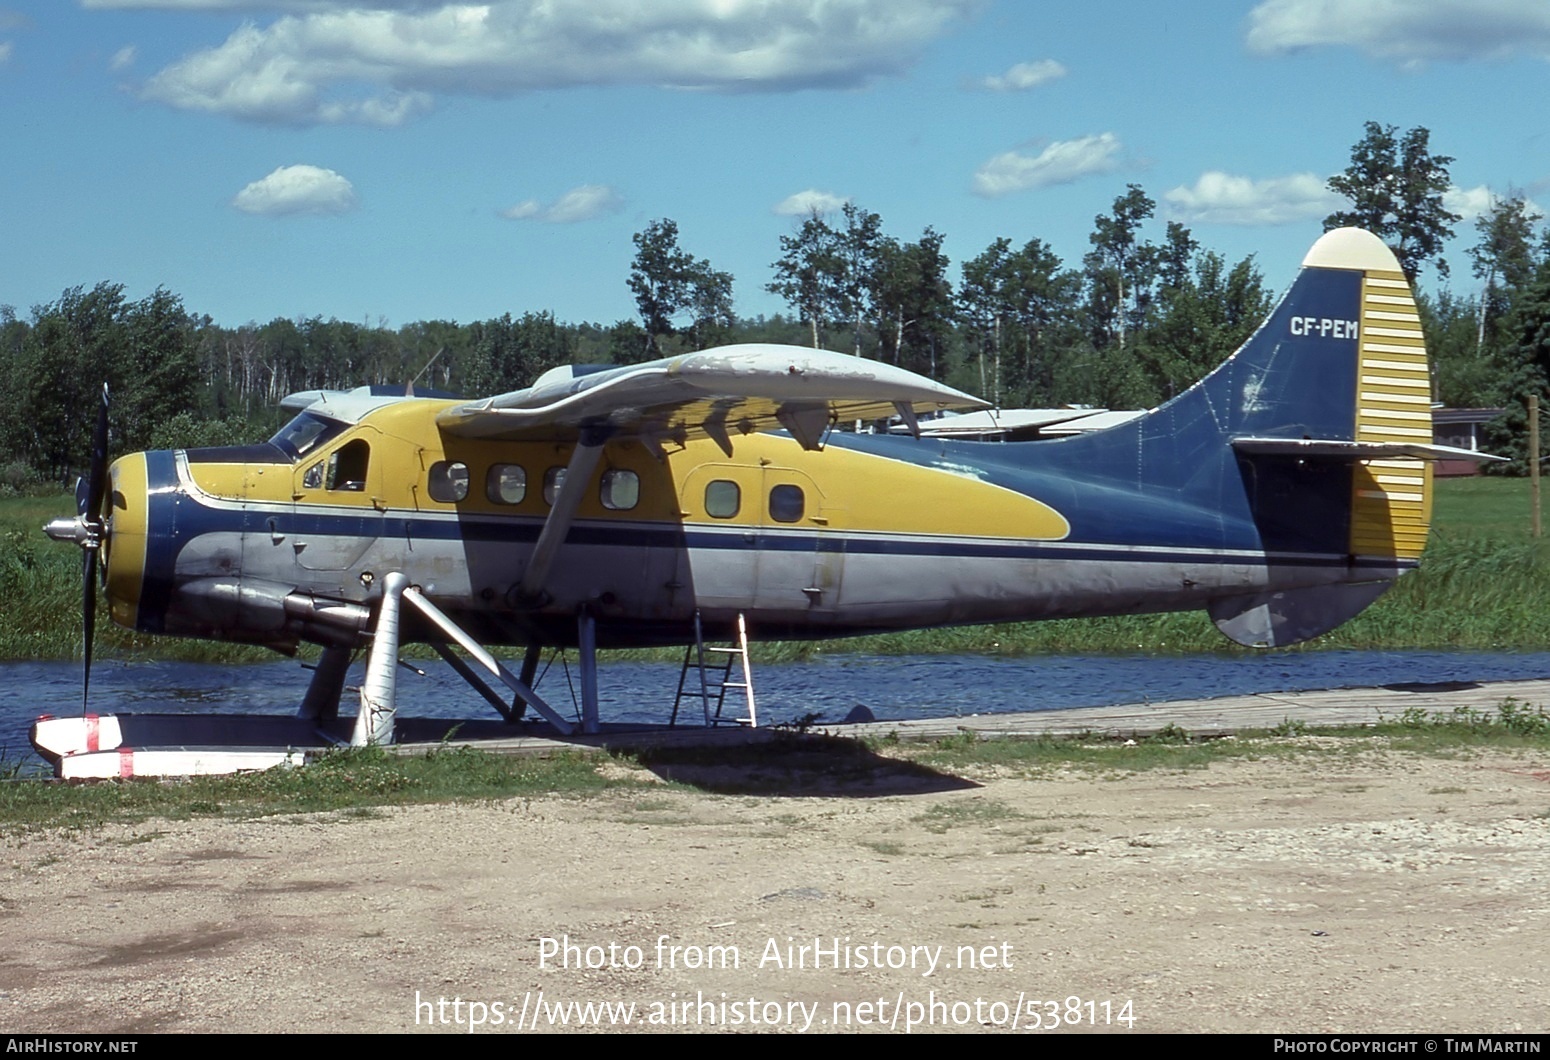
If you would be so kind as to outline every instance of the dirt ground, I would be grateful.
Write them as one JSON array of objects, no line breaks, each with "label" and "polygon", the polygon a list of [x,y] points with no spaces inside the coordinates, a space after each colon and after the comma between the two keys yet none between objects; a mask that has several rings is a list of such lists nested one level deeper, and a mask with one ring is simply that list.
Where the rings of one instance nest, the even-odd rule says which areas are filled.
[{"label": "dirt ground", "polygon": [[321,816],[146,823],[75,835],[38,835],[0,840],[0,1019],[8,1032],[219,1031],[469,1031],[645,1029],[1087,1031],[1546,1032],[1550,1021],[1550,752],[1419,758],[1380,749],[1353,756],[1309,755],[1122,776],[1070,771],[1044,778],[903,772],[867,790],[820,795],[716,795],[714,776],[674,776],[707,785],[689,789],[652,784],[591,795]]}]

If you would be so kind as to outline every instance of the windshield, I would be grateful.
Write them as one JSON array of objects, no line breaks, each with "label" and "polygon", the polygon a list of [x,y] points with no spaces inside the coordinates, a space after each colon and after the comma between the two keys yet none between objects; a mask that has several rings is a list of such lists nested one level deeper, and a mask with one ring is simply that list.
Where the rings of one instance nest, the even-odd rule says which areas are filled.
[{"label": "windshield", "polygon": [[300,458],[313,449],[336,436],[346,428],[346,424],[303,411],[295,417],[270,439],[271,444],[277,446],[293,460]]}]

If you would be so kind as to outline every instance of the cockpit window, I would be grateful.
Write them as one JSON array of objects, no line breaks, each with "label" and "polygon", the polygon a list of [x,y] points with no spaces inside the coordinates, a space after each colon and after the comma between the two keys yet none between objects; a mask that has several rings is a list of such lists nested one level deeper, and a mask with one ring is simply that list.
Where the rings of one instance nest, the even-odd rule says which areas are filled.
[{"label": "cockpit window", "polygon": [[359,492],[365,490],[369,458],[369,445],[365,440],[357,439],[340,447],[329,457],[327,489]]},{"label": "cockpit window", "polygon": [[347,428],[347,424],[303,412],[295,417],[270,439],[270,443],[281,449],[291,460],[296,460],[335,437]]}]

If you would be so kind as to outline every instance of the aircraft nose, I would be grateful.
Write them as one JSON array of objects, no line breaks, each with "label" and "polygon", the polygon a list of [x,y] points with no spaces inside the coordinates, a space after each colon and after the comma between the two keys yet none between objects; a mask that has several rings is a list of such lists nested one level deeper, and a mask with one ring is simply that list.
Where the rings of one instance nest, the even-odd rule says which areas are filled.
[{"label": "aircraft nose", "polygon": [[108,495],[105,501],[106,518],[102,556],[105,567],[106,589],[111,617],[117,624],[136,629],[145,572],[149,506],[146,454],[134,453],[116,460],[110,467]]}]

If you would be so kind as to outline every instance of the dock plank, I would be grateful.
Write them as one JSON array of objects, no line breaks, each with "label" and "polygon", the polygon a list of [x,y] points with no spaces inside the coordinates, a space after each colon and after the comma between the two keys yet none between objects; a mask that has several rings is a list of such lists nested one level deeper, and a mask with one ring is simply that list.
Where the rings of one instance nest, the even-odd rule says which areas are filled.
[{"label": "dock plank", "polygon": [[[1193,736],[1212,737],[1273,728],[1290,721],[1312,727],[1367,726],[1400,720],[1407,711],[1418,710],[1430,714],[1448,714],[1457,710],[1495,712],[1508,699],[1539,710],[1550,706],[1550,679],[1498,682],[1465,682],[1272,693],[1020,713],[994,714],[814,726],[810,731],[839,736],[931,740],[968,732],[984,737],[1099,735],[1118,738],[1146,737],[1173,725]],[[697,745],[740,742],[758,738],[769,730],[680,728],[635,732],[608,732],[596,737],[553,738],[536,734],[472,741],[473,746],[499,753],[544,753],[583,745],[614,746],[624,743]],[[411,754],[435,745],[401,744],[400,749]]]}]

